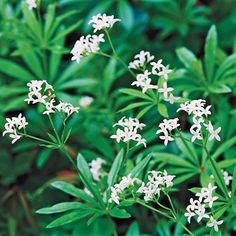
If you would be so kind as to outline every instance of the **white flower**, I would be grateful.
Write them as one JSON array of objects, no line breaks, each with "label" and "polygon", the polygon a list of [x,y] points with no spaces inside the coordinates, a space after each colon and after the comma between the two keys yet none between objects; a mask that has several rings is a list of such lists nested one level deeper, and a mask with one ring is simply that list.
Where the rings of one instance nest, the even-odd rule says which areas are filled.
[{"label": "white flower", "polygon": [[193,135],[191,139],[191,142],[193,142],[196,140],[194,139],[202,140],[202,137],[200,132],[201,128],[201,126],[197,125],[192,125],[190,129],[191,134]]},{"label": "white flower", "polygon": [[179,97],[175,97],[171,92],[169,92],[169,96],[165,97],[167,98],[163,97],[165,98],[163,99],[171,104],[173,104],[180,99]]},{"label": "white flower", "polygon": [[91,24],[94,29],[94,32],[99,31],[103,29],[108,29],[113,27],[114,23],[119,22],[117,21],[122,21],[119,19],[115,19],[113,15],[109,16],[108,16],[105,14],[100,14],[100,13],[92,17],[88,24]]},{"label": "white flower", "polygon": [[163,172],[159,171],[157,171],[151,170],[153,171],[149,171],[148,182],[145,184],[144,182],[137,191],[139,193],[144,193],[144,200],[147,201],[152,201],[157,194],[158,198],[160,195],[161,190],[165,188],[169,188],[169,187],[173,186],[173,182],[172,182],[175,176],[176,175],[168,175],[167,171],[165,169]]},{"label": "white flower", "polygon": [[23,136],[19,134],[18,135],[17,131],[25,128],[28,124],[28,122],[26,122],[26,118],[22,116],[21,112],[18,116],[18,117],[6,118],[6,122],[7,121],[4,127],[5,127],[5,131],[3,133],[3,137],[5,134],[9,134],[9,137],[12,138],[12,144],[13,144],[19,139]]},{"label": "white flower", "polygon": [[156,134],[163,133],[163,135],[159,137],[160,139],[164,140],[165,147],[167,145],[169,141],[173,141],[174,140],[171,136],[171,132],[179,127],[181,125],[178,123],[179,119],[177,118],[173,119],[168,119],[170,120],[164,119],[162,123],[159,124],[159,128],[156,133]]},{"label": "white flower", "polygon": [[173,88],[169,87],[167,87],[167,82],[164,82],[163,85],[163,87],[158,89],[159,94],[160,93],[163,93],[164,99],[168,99],[168,93],[172,92],[173,90]]},{"label": "white flower", "polygon": [[123,118],[113,125],[113,127],[118,126],[122,127],[123,129],[123,130],[119,128],[116,130],[116,134],[112,135],[111,138],[116,139],[116,141],[119,143],[121,141],[125,142],[134,141],[138,143],[135,145],[143,144],[146,148],[146,141],[141,135],[137,133],[139,128],[141,131],[144,126],[145,128],[145,124],[139,122],[139,120],[135,118],[129,118],[123,117]]},{"label": "white flower", "polygon": [[223,222],[223,220],[217,221],[211,216],[210,218],[210,222],[208,223],[207,224],[208,227],[213,227],[215,231],[218,231],[218,226],[222,224]]},{"label": "white flower", "polygon": [[163,76],[166,81],[168,78],[168,74],[172,72],[172,70],[168,68],[168,65],[167,67],[163,66],[162,68],[161,66],[161,69],[159,73],[156,74],[159,76]]},{"label": "white flower", "polygon": [[87,96],[83,96],[79,101],[79,105],[82,107],[86,107],[85,108],[89,106],[94,100],[92,97]]},{"label": "white flower", "polygon": [[43,112],[43,114],[50,115],[48,114],[55,113],[55,108],[57,107],[54,106],[55,100],[53,99],[49,102],[45,102],[45,105],[46,111]]},{"label": "white flower", "polygon": [[131,69],[141,69],[145,68],[146,64],[153,60],[154,58],[155,57],[151,55],[150,52],[144,51],[143,50],[141,51],[136,55],[135,55],[134,59],[135,59],[134,61],[130,62],[128,68]]},{"label": "white flower", "polygon": [[102,42],[104,42],[104,34],[99,34],[101,35],[87,35],[86,37],[82,36],[79,40],[77,40],[74,46],[71,51],[72,56],[73,55],[71,59],[73,62],[75,59],[78,64],[83,56],[84,57],[97,52],[100,50],[99,44]]},{"label": "white flower", "polygon": [[133,186],[135,183],[140,184],[140,180],[136,178],[131,178],[131,174],[130,174],[127,176],[122,177],[121,181],[113,186],[112,188],[111,186],[111,195],[109,200],[110,204],[111,202],[115,202],[117,204],[121,203],[120,202],[120,198],[119,196],[123,191],[131,186]]},{"label": "white flower", "polygon": [[218,135],[221,130],[221,127],[220,127],[215,130],[214,130],[211,122],[209,121],[210,122],[206,125],[208,132],[209,130],[210,135],[209,137],[209,141],[211,141],[215,138],[217,141],[221,141],[221,139],[219,135]]},{"label": "white flower", "polygon": [[231,180],[233,180],[233,177],[229,175],[230,174],[226,171],[221,170],[222,174],[223,174],[224,180],[226,185],[229,185]]},{"label": "white flower", "polygon": [[99,181],[101,177],[105,176],[103,175],[105,174],[101,172],[102,164],[106,162],[104,160],[100,158],[96,158],[95,160],[91,161],[90,165],[89,163],[90,170],[92,174],[93,178],[95,181]]},{"label": "white flower", "polygon": [[135,81],[130,85],[134,86],[134,85],[138,87],[141,87],[142,88],[142,92],[144,93],[149,89],[157,89],[159,88],[155,85],[152,85],[151,82],[151,78],[149,78],[149,76],[151,73],[146,70],[145,70],[143,74],[138,74],[136,77],[136,81]]},{"label": "white flower", "polygon": [[54,91],[53,87],[49,84],[48,84],[46,80],[33,80],[28,83],[27,84],[27,85],[29,88],[28,98],[23,101],[26,101],[28,104],[33,103],[31,104],[41,103],[45,105],[49,100],[50,102],[50,96],[54,94],[51,93]]},{"label": "white flower", "polygon": [[74,113],[78,113],[78,110],[81,108],[77,107],[74,107],[72,104],[65,102],[60,101],[58,105],[54,107],[60,112],[63,112],[67,114],[67,116],[69,116]]},{"label": "white flower", "polygon": [[213,204],[214,201],[218,199],[218,197],[216,196],[212,196],[213,192],[217,187],[216,186],[212,186],[212,185],[213,184],[209,183],[207,188],[205,187],[201,188],[201,192],[197,193],[196,194],[197,197],[199,197],[199,201],[201,202],[203,201],[205,203],[209,203],[209,207],[212,208]]},{"label": "white flower", "polygon": [[33,8],[37,8],[37,3],[36,5],[37,0],[25,0],[25,1],[27,5],[29,10],[32,10]]},{"label": "white flower", "polygon": [[[154,75],[158,75],[158,74],[164,66],[162,63],[162,59],[158,60],[157,62],[153,62],[149,63],[152,65],[152,74]],[[158,71],[159,72],[156,71],[157,69]]]}]

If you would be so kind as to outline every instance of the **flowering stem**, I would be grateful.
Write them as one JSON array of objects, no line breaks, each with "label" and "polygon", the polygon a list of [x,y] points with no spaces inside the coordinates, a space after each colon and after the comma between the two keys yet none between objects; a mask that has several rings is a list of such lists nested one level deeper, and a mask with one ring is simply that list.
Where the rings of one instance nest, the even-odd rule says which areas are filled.
[{"label": "flowering stem", "polygon": [[136,76],[134,72],[130,69],[128,67],[124,61],[119,57],[115,49],[110,36],[108,31],[106,30],[104,30],[107,37],[113,53],[114,55],[113,57],[120,62],[133,77],[136,78]]},{"label": "flowering stem", "polygon": [[171,206],[175,219],[177,218],[177,216],[176,218],[177,214],[173,203],[168,193],[165,193]]},{"label": "flowering stem", "polygon": [[152,210],[153,211],[154,211],[170,219],[171,219],[173,218],[169,215],[163,212],[158,210],[151,206],[146,204],[141,201],[137,200],[136,202],[141,205]]},{"label": "flowering stem", "polygon": [[58,144],[61,145],[61,141],[57,131],[55,127],[54,122],[53,122],[51,117],[49,113],[48,116],[48,117],[54,132],[58,141]]},{"label": "flowering stem", "polygon": [[17,133],[21,135],[29,138],[35,140],[45,143],[54,145],[54,143],[47,140],[43,139],[33,136],[29,135],[30,134],[22,133],[19,132]]},{"label": "flowering stem", "polygon": [[[197,159],[194,154],[184,138],[179,130],[177,128],[177,132],[179,135],[179,137],[182,141],[184,145],[188,151],[191,155],[192,157],[197,163],[198,167],[200,165],[198,157]],[[194,162],[193,162],[194,166],[196,163]]]},{"label": "flowering stem", "polygon": [[72,164],[75,169],[78,169],[76,165],[68,151],[63,144],[60,148],[60,149],[66,156]]}]

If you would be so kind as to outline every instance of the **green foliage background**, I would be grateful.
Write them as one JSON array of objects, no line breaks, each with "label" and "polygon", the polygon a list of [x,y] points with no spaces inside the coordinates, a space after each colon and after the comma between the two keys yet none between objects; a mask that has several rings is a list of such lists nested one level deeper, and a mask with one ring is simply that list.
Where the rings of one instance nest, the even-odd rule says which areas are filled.
[{"label": "green foliage background", "polygon": [[[200,172],[201,163],[194,169],[189,169],[175,159],[181,156],[188,163],[188,150],[184,149],[182,144],[171,144],[166,148],[159,142],[155,133],[158,123],[167,115],[166,106],[155,107],[150,105],[147,109],[143,110],[143,98],[133,94],[128,89],[133,79],[116,60],[95,56],[84,58],[80,64],[70,61],[71,57],[69,53],[75,42],[81,35],[93,32],[87,23],[90,17],[98,13],[113,14],[122,20],[111,31],[112,38],[119,54],[127,64],[141,50],[148,50],[158,59],[163,58],[164,63],[175,69],[170,82],[175,91],[190,99],[205,98],[213,107],[214,123],[222,127],[221,135],[223,143],[212,143],[211,149],[221,168],[227,169],[232,175],[236,160],[236,136],[236,111],[235,107],[236,77],[236,0],[156,0],[137,1],[119,0],[89,0],[85,1],[75,0],[42,0],[40,10],[29,11],[20,0],[0,0],[0,122],[2,131],[6,117],[15,115],[20,112],[24,113],[29,121],[31,132],[38,136],[46,135],[49,125],[40,113],[42,108],[35,109],[23,102],[27,95],[26,83],[33,79],[45,79],[54,86],[55,92],[59,98],[78,106],[80,98],[85,95],[93,96],[95,100],[90,107],[83,109],[69,121],[73,127],[68,147],[74,158],[80,151],[88,162],[99,156],[105,159],[110,167],[118,151],[117,145],[109,138],[113,131],[112,125],[125,114],[131,116],[139,115],[148,126],[144,133],[149,143],[147,149],[137,148],[129,153],[130,160],[127,171],[147,154],[153,152],[155,157],[150,167],[167,168],[168,172],[178,175],[176,182],[182,190],[175,200],[183,210],[189,198],[187,188],[207,182],[207,163]],[[0,235],[97,235],[111,235],[111,225],[102,217],[88,228],[84,219],[59,228],[45,229],[46,226],[54,217],[34,214],[37,209],[63,201],[71,201],[69,196],[51,188],[50,184],[56,180],[64,180],[81,185],[69,163],[59,152],[46,149],[29,140],[21,140],[14,145],[5,137],[0,139]],[[179,235],[178,228],[173,229],[172,224],[162,219],[155,221],[148,211],[139,209],[130,209],[139,224],[135,223],[131,225],[133,219],[117,220],[119,235],[139,235],[138,226],[143,235]],[[226,222],[224,235],[228,235],[236,229],[235,208]],[[175,109],[168,108],[168,116],[173,118]],[[199,149],[194,149],[197,156],[201,154]],[[109,50],[108,45],[104,43],[104,51]],[[150,216],[150,224],[145,223]]]}]

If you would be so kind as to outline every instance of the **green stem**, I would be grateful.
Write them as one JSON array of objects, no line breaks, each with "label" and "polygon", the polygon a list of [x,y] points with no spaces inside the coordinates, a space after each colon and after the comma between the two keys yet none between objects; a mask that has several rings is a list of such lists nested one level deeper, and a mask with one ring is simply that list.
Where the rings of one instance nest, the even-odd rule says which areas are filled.
[{"label": "green stem", "polygon": [[118,236],[117,229],[116,231],[116,226],[114,222],[109,215],[107,216],[109,221],[112,226],[113,230],[113,234],[114,236]]},{"label": "green stem", "polygon": [[200,165],[199,160],[192,151],[191,149],[184,138],[179,130],[177,128],[177,132],[179,135],[179,137],[182,141],[184,145],[188,151],[191,155],[192,157],[197,163],[193,162],[193,164],[197,164],[199,166]]},{"label": "green stem", "polygon": [[104,30],[106,35],[108,39],[108,41],[111,47],[112,51],[114,55],[114,58],[118,60],[126,69],[135,79],[136,77],[136,76],[134,72],[130,69],[128,67],[124,61],[119,57],[115,49],[110,36],[108,31],[106,30]]},{"label": "green stem", "polygon": [[42,139],[34,136],[28,135],[30,134],[22,133],[19,132],[17,133],[23,136],[27,137],[34,140],[49,144],[55,144],[47,140]]},{"label": "green stem", "polygon": [[61,145],[61,141],[58,133],[55,126],[53,121],[49,113],[48,116],[48,117],[52,127],[57,139],[59,145]]},{"label": "green stem", "polygon": [[74,168],[78,170],[78,169],[76,164],[73,160],[67,149],[66,149],[64,145],[62,145],[60,149],[62,152],[63,153],[65,154],[68,159],[72,164]]},{"label": "green stem", "polygon": [[170,219],[172,219],[172,217],[165,213],[156,209],[153,207],[146,204],[141,201],[136,201],[137,203],[145,207],[150,209],[151,210],[160,214]]},{"label": "green stem", "polygon": [[168,193],[165,193],[171,206],[175,219],[177,219],[177,214],[173,203]]}]

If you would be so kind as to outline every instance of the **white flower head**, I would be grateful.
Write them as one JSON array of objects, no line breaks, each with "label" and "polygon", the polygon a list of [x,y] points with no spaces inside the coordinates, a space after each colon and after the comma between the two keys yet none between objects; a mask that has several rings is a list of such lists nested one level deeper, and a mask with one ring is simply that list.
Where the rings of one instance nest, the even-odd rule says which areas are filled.
[{"label": "white flower head", "polygon": [[111,138],[116,139],[116,141],[119,143],[121,141],[125,142],[134,141],[138,143],[135,145],[143,144],[146,148],[146,141],[139,133],[138,135],[138,130],[142,130],[145,125],[145,124],[138,122],[140,121],[136,118],[129,118],[123,117],[115,124],[113,126],[118,126],[122,127],[116,130],[116,134],[112,135]]},{"label": "white flower head", "polygon": [[22,129],[25,129],[28,124],[25,117],[23,117],[21,113],[18,116],[18,117],[7,118],[6,121],[7,121],[4,127],[5,127],[5,131],[3,132],[3,136],[7,134],[9,134],[9,136],[12,140],[12,144],[13,144],[19,139],[23,136],[19,134],[18,131]]},{"label": "white flower head", "polygon": [[142,88],[142,92],[144,93],[149,89],[158,89],[158,86],[156,85],[152,85],[151,82],[151,78],[149,76],[151,73],[147,70],[145,70],[143,74],[138,74],[136,77],[136,81],[135,81],[130,85],[140,87]]},{"label": "white flower head", "polygon": [[104,174],[105,173],[101,172],[102,164],[106,162],[102,159],[98,157],[99,158],[97,158],[90,163],[89,164],[90,170],[92,174],[93,178],[95,181],[99,181],[101,177],[105,176],[104,175]]},{"label": "white flower head", "polygon": [[100,49],[99,44],[100,46],[100,43],[105,41],[104,38],[104,34],[99,34],[101,35],[87,35],[86,37],[82,36],[79,40],[77,40],[74,46],[71,51],[72,56],[71,60],[74,61],[74,60],[78,63],[80,63],[81,58],[82,58],[91,54],[94,53],[98,52]]},{"label": "white flower head", "polygon": [[67,114],[67,116],[69,116],[73,114],[74,113],[78,113],[78,112],[80,108],[78,107],[74,107],[72,104],[65,102],[60,101],[58,105],[55,106],[55,107],[59,112],[63,112]]},{"label": "white flower head", "polygon": [[79,101],[79,105],[82,107],[86,108],[86,107],[90,106],[90,105],[94,100],[92,97],[88,96],[83,96]]},{"label": "white flower head", "polygon": [[25,0],[25,2],[27,5],[29,10],[32,10],[33,8],[37,8],[37,0]]},{"label": "white flower head", "polygon": [[177,118],[174,119],[168,119],[170,120],[164,119],[162,123],[159,124],[159,128],[156,133],[157,134],[163,133],[164,134],[159,137],[159,138],[163,140],[164,140],[165,147],[167,145],[169,141],[173,141],[174,140],[172,136],[171,138],[171,132],[179,127],[181,125],[178,123],[179,119]]},{"label": "white flower head", "polygon": [[216,232],[218,231],[218,226],[222,224],[223,222],[223,220],[218,221],[214,219],[215,218],[211,216],[210,218],[210,222],[208,223],[207,224],[208,227],[213,227]]},{"label": "white flower head", "polygon": [[151,55],[150,52],[146,51],[142,51],[144,50],[140,51],[137,55],[136,54],[134,58],[135,60],[131,62],[130,61],[128,68],[131,69],[141,69],[145,68],[146,64],[147,64],[153,60],[154,58],[155,57]]},{"label": "white flower head", "polygon": [[91,24],[94,29],[94,34],[97,30],[98,31],[105,29],[109,29],[112,28],[115,23],[122,20],[118,19],[115,19],[113,15],[109,16],[108,16],[104,13],[105,14],[101,14],[99,13],[91,18],[91,20],[87,23],[90,24]]}]

